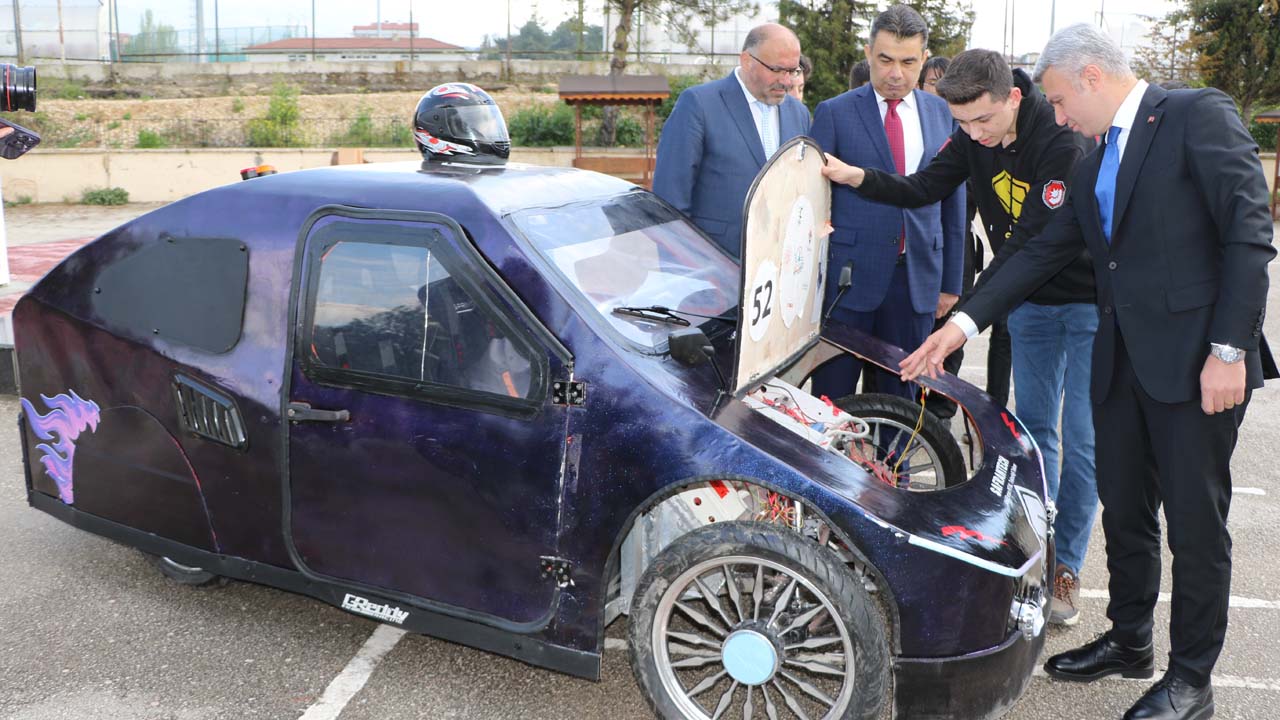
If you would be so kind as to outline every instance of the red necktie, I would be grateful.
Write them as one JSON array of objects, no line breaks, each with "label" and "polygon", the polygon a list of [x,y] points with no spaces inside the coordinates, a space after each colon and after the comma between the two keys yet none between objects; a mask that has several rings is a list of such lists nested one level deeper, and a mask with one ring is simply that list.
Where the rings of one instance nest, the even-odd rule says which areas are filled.
[{"label": "red necktie", "polygon": [[[900,99],[886,99],[887,109],[884,121],[885,129],[889,145],[894,161],[895,168],[898,174],[905,175],[905,143],[902,122],[897,112],[897,105],[903,101]],[[905,252],[905,227],[901,233],[899,253]]]}]

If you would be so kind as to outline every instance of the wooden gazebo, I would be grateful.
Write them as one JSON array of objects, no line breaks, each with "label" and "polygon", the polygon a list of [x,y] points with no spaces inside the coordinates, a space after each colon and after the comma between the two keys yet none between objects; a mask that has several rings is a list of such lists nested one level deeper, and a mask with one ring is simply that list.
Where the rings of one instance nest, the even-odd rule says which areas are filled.
[{"label": "wooden gazebo", "polygon": [[[575,109],[575,154],[573,166],[628,178],[639,178],[644,187],[650,187],[651,183],[654,157],[655,108],[670,95],[668,79],[663,76],[651,75],[639,76],[633,75],[611,76],[569,75],[561,78],[559,85],[559,98]],[[584,157],[582,149],[582,106],[596,106],[619,105],[641,105],[645,107],[645,151],[643,157],[615,155]]]},{"label": "wooden gazebo", "polygon": [[[1280,219],[1277,213],[1277,195],[1280,191],[1280,132],[1277,132],[1277,139],[1276,156],[1273,167],[1272,190],[1270,199],[1270,208],[1273,219]],[[1265,124],[1272,123],[1280,124],[1280,108],[1255,115],[1255,121]]]}]

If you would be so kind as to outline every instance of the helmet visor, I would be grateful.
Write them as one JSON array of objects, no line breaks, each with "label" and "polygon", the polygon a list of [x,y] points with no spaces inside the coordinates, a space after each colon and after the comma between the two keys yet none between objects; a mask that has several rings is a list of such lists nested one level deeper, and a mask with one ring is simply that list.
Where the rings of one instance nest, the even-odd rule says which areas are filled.
[{"label": "helmet visor", "polygon": [[488,143],[509,141],[508,131],[500,110],[494,105],[473,105],[453,108],[448,127],[455,138]]}]

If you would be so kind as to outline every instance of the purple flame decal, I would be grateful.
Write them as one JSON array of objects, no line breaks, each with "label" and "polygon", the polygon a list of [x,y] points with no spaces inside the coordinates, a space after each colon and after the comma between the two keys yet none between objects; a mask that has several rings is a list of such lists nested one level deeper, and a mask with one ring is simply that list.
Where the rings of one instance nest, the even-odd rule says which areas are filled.
[{"label": "purple flame decal", "polygon": [[60,394],[51,398],[42,394],[41,398],[51,411],[42,416],[25,397],[20,400],[30,426],[39,439],[53,442],[37,444],[36,448],[43,454],[41,460],[48,474],[58,487],[60,500],[67,504],[73,504],[72,474],[76,440],[86,428],[96,431],[99,420],[99,407],[95,402],[82,399],[72,390],[67,394]]}]

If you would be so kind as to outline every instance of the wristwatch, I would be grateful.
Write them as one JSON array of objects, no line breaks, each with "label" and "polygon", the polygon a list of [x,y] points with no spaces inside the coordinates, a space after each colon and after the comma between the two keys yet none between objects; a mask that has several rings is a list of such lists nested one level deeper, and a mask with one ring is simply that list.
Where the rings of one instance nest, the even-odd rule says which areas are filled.
[{"label": "wristwatch", "polygon": [[1226,344],[1210,343],[1211,347],[1211,354],[1222,362],[1229,364],[1233,364],[1242,360],[1245,354],[1244,350]]}]

